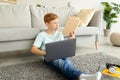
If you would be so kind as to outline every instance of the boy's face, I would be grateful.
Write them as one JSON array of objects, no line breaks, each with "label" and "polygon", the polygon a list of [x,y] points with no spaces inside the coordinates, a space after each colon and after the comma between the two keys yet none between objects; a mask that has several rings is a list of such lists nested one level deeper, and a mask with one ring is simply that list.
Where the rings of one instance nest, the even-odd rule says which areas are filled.
[{"label": "boy's face", "polygon": [[57,30],[59,26],[59,22],[58,18],[54,20],[52,20],[48,23],[49,22],[45,23],[48,28],[48,29],[53,30]]}]

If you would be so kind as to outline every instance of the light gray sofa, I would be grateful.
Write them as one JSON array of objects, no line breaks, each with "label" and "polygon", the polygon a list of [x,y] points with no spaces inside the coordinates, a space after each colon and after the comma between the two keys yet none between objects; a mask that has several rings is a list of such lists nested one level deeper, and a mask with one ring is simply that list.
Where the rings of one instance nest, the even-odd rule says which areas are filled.
[{"label": "light gray sofa", "polygon": [[[39,32],[45,30],[46,27],[45,26],[43,20],[44,15],[48,12],[53,12],[57,14],[58,14],[60,21],[60,29],[58,30],[62,30],[68,17],[74,15],[76,15],[76,12],[74,8],[68,8],[70,7],[62,8],[38,8],[34,6],[24,5],[0,5],[0,52],[8,51],[25,50],[30,50],[35,38]],[[83,43],[83,41],[87,41],[88,43],[88,39],[90,39],[96,43],[99,41],[100,32],[101,24],[101,13],[100,11],[96,11],[92,19],[87,27],[79,27],[76,32],[77,41],[78,43],[76,44],[80,45],[80,42]]]}]

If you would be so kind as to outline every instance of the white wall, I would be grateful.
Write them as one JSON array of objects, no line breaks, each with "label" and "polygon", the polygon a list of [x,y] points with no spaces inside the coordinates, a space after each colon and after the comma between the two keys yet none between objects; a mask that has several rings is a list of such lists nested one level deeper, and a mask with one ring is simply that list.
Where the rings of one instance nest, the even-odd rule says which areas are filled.
[{"label": "white wall", "polygon": [[[68,2],[71,2],[73,6],[77,8],[77,9],[84,8],[90,8],[103,9],[102,4],[101,6],[100,2],[105,1],[111,2],[115,2],[120,4],[120,1],[118,0],[17,0],[17,4],[33,4],[34,5],[39,4],[44,5],[48,7],[66,7]],[[120,25],[120,17],[118,23],[113,24],[112,27],[111,31],[113,32],[114,31],[119,31],[120,33],[120,27],[119,29]],[[105,25],[105,24],[104,20],[103,23],[103,29]]]},{"label": "white wall", "polygon": [[[38,4],[44,5],[50,7],[62,7],[66,6],[68,1],[66,0],[17,0],[17,4],[22,4],[26,3],[35,5]],[[57,3],[58,3],[58,4],[57,5]]]}]

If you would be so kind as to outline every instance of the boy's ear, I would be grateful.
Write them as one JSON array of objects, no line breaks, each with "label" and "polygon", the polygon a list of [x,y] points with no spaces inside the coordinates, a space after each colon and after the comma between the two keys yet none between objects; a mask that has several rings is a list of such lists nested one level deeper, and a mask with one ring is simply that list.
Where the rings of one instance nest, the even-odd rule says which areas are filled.
[{"label": "boy's ear", "polygon": [[46,22],[44,23],[47,25],[50,23]]},{"label": "boy's ear", "polygon": [[46,25],[49,23],[45,22],[45,26]]},{"label": "boy's ear", "polygon": [[50,23],[46,22],[45,25],[48,26],[49,24]]}]

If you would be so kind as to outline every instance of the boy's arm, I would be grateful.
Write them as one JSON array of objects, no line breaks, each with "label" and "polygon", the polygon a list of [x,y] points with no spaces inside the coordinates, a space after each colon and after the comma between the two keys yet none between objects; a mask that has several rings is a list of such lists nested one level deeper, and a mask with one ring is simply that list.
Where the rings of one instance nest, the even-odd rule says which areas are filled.
[{"label": "boy's arm", "polygon": [[32,46],[31,51],[31,52],[42,56],[46,55],[45,51],[40,50],[38,47],[34,46]]}]

